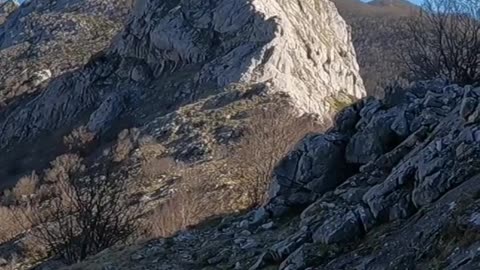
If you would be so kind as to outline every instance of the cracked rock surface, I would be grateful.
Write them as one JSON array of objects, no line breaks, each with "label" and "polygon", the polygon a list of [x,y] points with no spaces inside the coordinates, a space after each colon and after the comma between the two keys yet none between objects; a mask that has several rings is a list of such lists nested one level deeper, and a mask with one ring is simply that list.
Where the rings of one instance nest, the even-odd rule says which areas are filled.
[{"label": "cracked rock surface", "polygon": [[[274,173],[269,202],[263,207],[241,216],[225,217],[221,221],[188,231],[178,233],[176,237],[153,241],[147,245],[110,253],[117,259],[110,260],[97,256],[83,265],[108,265],[121,269],[219,269],[444,269],[478,269],[479,224],[480,194],[480,122],[477,116],[480,105],[474,104],[466,111],[465,104],[480,98],[480,88],[464,87],[435,81],[415,83],[401,90],[402,101],[392,105],[389,100],[365,99],[344,109],[337,117],[335,126],[325,133],[308,135],[278,166]],[[380,145],[368,160],[347,158],[361,154],[363,148],[355,144],[372,144],[371,140]],[[135,261],[118,259],[118,254],[143,254],[142,258]],[[146,255],[152,247],[165,249],[161,254]],[[379,123],[383,119],[379,133],[372,132],[371,127]],[[380,133],[383,139],[377,142]]]},{"label": "cracked rock surface", "polygon": [[[299,111],[317,113],[323,116],[334,109],[332,103],[338,96],[354,99],[363,97],[365,92],[347,27],[333,4],[325,0],[292,1],[282,0],[255,1],[211,0],[186,0],[164,1],[142,0],[131,4],[131,14],[123,30],[113,40],[109,48],[92,56],[85,66],[64,74],[58,65],[51,67],[47,64],[27,69],[36,72],[49,68],[54,75],[48,82],[41,84],[41,93],[22,102],[16,102],[0,114],[0,148],[31,139],[48,130],[54,130],[74,122],[78,117],[96,112],[90,128],[96,129],[117,115],[104,104],[134,96],[142,102],[147,102],[148,93],[157,98],[158,111],[166,113],[171,108],[219,92],[230,84],[247,83],[268,83],[270,93],[285,92]],[[82,35],[82,25],[77,22],[102,14],[107,20],[95,20],[96,23],[113,23],[124,18],[118,10],[129,6],[127,2],[115,4],[105,1],[86,0],[80,1],[57,1],[53,4],[45,0],[39,0],[20,6],[0,28],[0,52],[8,55],[22,50],[33,51],[29,47],[61,39],[73,43],[72,37]],[[20,66],[10,71],[15,74],[26,74],[23,79],[15,78],[13,84],[23,82],[19,85],[4,87],[5,96],[11,96],[8,92],[19,87],[23,89],[14,93],[32,92],[26,67]],[[41,43],[31,43],[32,39],[40,39]],[[113,114],[101,117],[101,113]],[[100,33],[89,31],[94,36]],[[45,22],[46,26],[34,22]],[[116,29],[106,25],[106,29]],[[42,31],[34,27],[42,27]]]}]

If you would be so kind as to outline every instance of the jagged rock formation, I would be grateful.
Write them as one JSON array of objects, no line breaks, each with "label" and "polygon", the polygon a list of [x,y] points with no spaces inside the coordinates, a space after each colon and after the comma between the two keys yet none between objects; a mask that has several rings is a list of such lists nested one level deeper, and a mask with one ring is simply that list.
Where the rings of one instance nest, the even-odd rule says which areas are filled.
[{"label": "jagged rock formation", "polygon": [[[340,94],[358,98],[365,95],[346,25],[329,1],[304,1],[300,2],[275,0],[265,1],[137,1],[129,23],[107,52],[94,58],[82,69],[53,80],[39,96],[0,115],[0,148],[27,139],[31,139],[45,131],[50,131],[73,123],[80,115],[91,114],[88,126],[94,132],[101,132],[126,109],[125,104],[133,100],[140,101],[148,95],[156,97],[158,111],[168,112],[168,109],[216,92],[233,83],[267,83],[270,92],[286,92],[299,110],[323,115],[333,109],[327,98],[334,98]],[[16,31],[25,26],[19,19],[30,10],[28,6],[19,10],[17,15],[0,29],[1,48],[10,48],[25,38]],[[59,2],[54,7],[63,7]]]},{"label": "jagged rock formation", "polygon": [[[480,180],[480,117],[480,88],[446,85],[441,82],[415,83],[405,89],[397,88],[388,89],[386,100],[368,99],[351,106],[338,115],[335,126],[325,134],[309,135],[278,166],[274,175],[270,202],[266,206],[241,217],[226,217],[217,225],[180,233],[174,238],[153,241],[144,246],[98,256],[80,266],[90,269],[109,267],[117,269],[373,269],[478,269],[478,227]],[[282,218],[288,211],[305,209],[302,213]],[[365,145],[372,146],[371,151],[364,153]]]},{"label": "jagged rock formation", "polygon": [[[78,130],[85,131],[96,140],[91,149],[79,151],[92,171],[112,154],[110,146],[115,141],[120,130],[136,127],[134,134],[140,133],[156,143],[164,143],[174,158],[192,159],[205,154],[209,144],[238,137],[238,128],[245,120],[245,112],[262,103],[277,102],[276,96],[284,97],[300,112],[314,113],[327,117],[342,101],[364,97],[365,93],[346,25],[331,2],[326,0],[297,1],[275,0],[262,1],[238,0],[163,0],[139,0],[133,5],[130,1],[66,0],[35,0],[21,5],[0,27],[0,99],[3,103],[0,109],[0,179],[0,188],[10,187],[22,176],[34,170],[41,174],[56,157],[70,151],[64,139]],[[156,203],[169,191],[155,178],[155,186],[149,188],[146,201]],[[2,257],[10,259],[18,252],[14,247],[29,237],[20,236],[20,240],[0,245]],[[140,156],[127,161],[124,168],[132,178],[139,174]],[[140,148],[139,135],[129,139],[126,131],[129,146]],[[20,259],[26,268],[33,262],[24,257]],[[126,20],[125,11],[131,6],[131,16]],[[119,32],[121,23],[124,31]]]}]

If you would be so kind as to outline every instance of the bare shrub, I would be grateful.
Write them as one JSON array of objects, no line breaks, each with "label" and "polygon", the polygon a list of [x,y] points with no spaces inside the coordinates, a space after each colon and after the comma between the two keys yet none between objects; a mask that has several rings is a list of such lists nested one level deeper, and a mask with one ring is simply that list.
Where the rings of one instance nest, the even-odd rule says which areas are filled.
[{"label": "bare shrub", "polygon": [[84,167],[82,164],[82,159],[78,155],[74,154],[66,154],[58,157],[53,161],[51,163],[51,168],[46,171],[44,178],[46,182],[52,183],[66,181],[70,179],[70,176],[84,169]]},{"label": "bare shrub", "polygon": [[32,225],[30,218],[35,210],[29,206],[13,206],[11,207],[0,207],[0,243],[3,243],[12,240],[26,229],[30,228]]},{"label": "bare shrub", "polygon": [[142,175],[145,180],[155,180],[173,171],[176,165],[175,159],[167,156],[167,149],[161,144],[156,142],[153,138],[145,137],[140,142],[139,150],[141,157],[141,167]]},{"label": "bare shrub", "polygon": [[173,195],[174,196],[154,210],[148,220],[150,228],[149,229],[149,233],[151,237],[168,237],[174,234],[174,233],[198,222],[198,202],[195,202],[193,194],[183,190]]},{"label": "bare shrub", "polygon": [[36,174],[34,170],[31,174],[23,177],[18,181],[16,185],[13,189],[13,193],[17,201],[19,201],[25,198],[31,197],[36,191],[38,187],[39,182],[39,178],[37,174]]},{"label": "bare shrub", "polygon": [[16,200],[14,193],[9,189],[5,189],[1,198],[1,204],[4,206],[8,206],[13,204],[17,201]]},{"label": "bare shrub", "polygon": [[83,178],[63,178],[55,183],[55,198],[47,201],[44,210],[40,213],[34,213],[31,219],[32,223],[39,224],[32,232],[47,248],[63,258],[66,263],[73,263],[84,259],[88,256],[95,254],[119,242],[125,241],[136,232],[138,215],[136,206],[130,204],[127,197],[128,187],[126,178],[119,175],[107,173],[107,177]]},{"label": "bare shrub", "polygon": [[22,257],[28,258],[31,261],[41,261],[49,257],[49,252],[48,247],[41,244],[36,237],[28,234],[27,233],[23,239],[22,239],[21,243],[22,253]]},{"label": "bare shrub", "polygon": [[248,124],[244,135],[238,145],[230,152],[230,156],[226,158],[227,166],[233,173],[233,178],[238,180],[238,186],[242,189],[241,193],[246,195],[250,201],[250,206],[255,206],[263,203],[265,199],[266,191],[270,183],[273,170],[276,164],[308,133],[321,131],[322,127],[311,116],[297,116],[289,106],[280,104],[259,110],[254,113],[252,120]]},{"label": "bare shrub", "polygon": [[113,160],[116,162],[120,162],[126,159],[130,153],[134,148],[138,141],[140,133],[138,129],[134,128],[132,129],[126,129],[121,132],[118,136],[117,142],[113,149]]},{"label": "bare shrub", "polygon": [[219,180],[218,175],[212,167],[188,167],[184,165],[180,165],[175,168],[180,172],[182,184],[176,190],[168,200],[155,209],[148,219],[148,228],[150,237],[167,237],[172,235],[176,232],[195,225],[208,218],[217,215],[225,213],[231,210],[229,206],[231,196],[223,189],[218,184]]},{"label": "bare shrub", "polygon": [[255,206],[264,202],[267,188],[270,183],[273,170],[279,161],[308,133],[322,130],[321,126],[312,117],[296,115],[287,104],[278,104],[258,109],[253,112],[240,141],[230,148],[217,147],[212,154],[214,156],[213,160],[204,164],[197,164],[191,167],[179,165],[172,168],[180,173],[182,184],[170,198],[152,213],[148,222],[150,226],[151,235],[155,237],[163,237],[170,236],[178,231],[197,224],[211,217]]},{"label": "bare shrub", "polygon": [[96,134],[88,130],[85,126],[82,126],[76,129],[75,129],[68,135],[63,138],[64,145],[70,150],[77,150],[82,149],[84,148],[95,140]]},{"label": "bare shrub", "polygon": [[142,160],[141,166],[142,170],[142,175],[145,179],[150,180],[154,180],[159,177],[169,173],[170,172],[174,169],[176,163],[175,163],[174,159],[170,157],[166,157],[158,158],[154,157],[154,158]]},{"label": "bare shrub", "polygon": [[471,84],[480,81],[480,1],[474,0],[425,0],[423,9],[419,9],[417,17],[408,23],[404,39],[408,44],[408,50],[402,49],[399,53],[400,58],[410,71],[411,76],[415,79],[427,79],[442,78],[462,85]]}]

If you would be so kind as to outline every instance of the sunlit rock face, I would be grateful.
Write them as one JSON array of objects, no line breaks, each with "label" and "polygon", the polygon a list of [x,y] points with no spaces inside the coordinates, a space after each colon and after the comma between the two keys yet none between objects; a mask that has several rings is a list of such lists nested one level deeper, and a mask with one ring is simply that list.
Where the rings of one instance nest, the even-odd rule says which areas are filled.
[{"label": "sunlit rock face", "polygon": [[273,91],[287,92],[300,110],[322,114],[332,109],[325,98],[329,96],[335,96],[340,92],[356,97],[362,97],[365,93],[358,69],[347,26],[330,1],[294,1],[284,0],[238,1],[228,0],[218,1],[195,0],[173,1],[145,1],[137,1],[132,22],[116,47],[116,51],[125,57],[131,57],[144,60],[155,75],[180,69],[184,65],[199,64],[200,68],[194,81],[196,85],[214,85],[220,87],[239,82],[271,82]]},{"label": "sunlit rock face", "polygon": [[[109,124],[100,119],[112,121],[125,110],[125,99],[141,99],[139,88],[156,89],[155,96],[161,97],[157,107],[161,109],[173,107],[221,92],[229,85],[262,83],[266,85],[268,93],[285,93],[299,112],[315,113],[322,116],[336,109],[335,100],[341,98],[355,99],[364,96],[365,92],[346,24],[330,1],[308,0],[304,1],[270,0],[255,1],[239,0],[188,0],[176,1],[140,0],[132,4],[130,17],[126,22],[123,31],[112,40],[109,48],[89,61],[84,67],[59,77],[55,69],[51,69],[53,75],[42,94],[29,102],[11,110],[8,115],[0,116],[0,147],[10,144],[12,140],[19,141],[34,137],[42,131],[55,129],[66,124],[74,122],[77,117],[87,111],[92,114],[95,129],[105,129]],[[106,16],[116,18],[112,12],[109,2],[99,6]],[[0,44],[14,43],[11,38],[4,38]],[[50,8],[57,8],[62,3],[68,8],[67,2],[61,1]],[[112,115],[103,115],[103,112],[116,112]]]}]

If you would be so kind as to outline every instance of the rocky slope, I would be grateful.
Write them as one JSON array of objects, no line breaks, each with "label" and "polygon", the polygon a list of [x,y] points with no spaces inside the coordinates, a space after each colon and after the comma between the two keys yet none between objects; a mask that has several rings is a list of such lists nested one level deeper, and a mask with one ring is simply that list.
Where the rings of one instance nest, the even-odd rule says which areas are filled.
[{"label": "rocky slope", "polygon": [[[119,102],[131,95],[140,95],[141,86],[129,86],[124,90],[118,89],[130,83],[146,84],[151,87],[159,87],[161,77],[187,73],[186,78],[177,83],[173,100],[165,100],[161,105],[167,107],[188,100],[194,100],[205,95],[206,89],[220,89],[232,83],[270,82],[272,91],[287,91],[300,110],[325,114],[330,108],[322,101],[326,96],[335,95],[341,91],[359,98],[365,93],[357,71],[354,52],[344,23],[332,4],[326,1],[316,2],[310,1],[300,4],[289,1],[275,1],[258,3],[219,1],[211,3],[181,1],[165,2],[138,1],[130,22],[105,55],[93,59],[85,68],[52,81],[43,93],[27,104],[11,111],[0,123],[2,135],[0,146],[4,147],[14,142],[31,138],[46,130],[53,130],[62,125],[72,123],[79,114],[88,110],[96,110],[88,126],[94,133],[105,127],[107,119],[115,118],[120,112],[122,105],[112,103]],[[27,12],[26,7],[19,10],[19,14],[3,26],[2,48],[11,48],[11,44],[19,44],[15,39],[23,39],[15,30],[25,25],[17,22],[22,11]]]},{"label": "rocky slope", "polygon": [[[133,181],[143,181],[139,171],[144,143],[165,146],[173,158],[188,161],[206,159],[212,147],[237,137],[250,112],[267,104],[281,104],[279,100],[286,101],[299,113],[314,113],[321,119],[328,118],[342,103],[363,97],[365,92],[346,24],[329,1],[304,1],[270,0],[266,1],[192,0],[160,1],[156,0],[128,1],[67,0],[63,1],[38,0],[25,3],[15,10],[0,27],[0,64],[1,88],[3,106],[0,112],[0,187],[12,187],[19,178],[36,171],[42,179],[52,160],[71,151],[81,156],[88,171],[93,171],[114,152],[117,142],[127,141],[126,161],[114,168],[125,173]],[[64,140],[74,133],[81,129],[96,141],[83,150],[71,150]],[[152,184],[138,196],[154,202],[170,191],[160,179],[152,179]],[[25,237],[20,237],[0,246],[4,258],[12,258]],[[220,186],[217,179],[204,186]]]},{"label": "rocky slope", "polygon": [[6,19],[14,10],[18,8],[19,4],[15,1],[11,0],[12,1],[0,1],[0,25],[4,23]]},{"label": "rocky slope", "polygon": [[[6,20],[5,14],[0,16],[5,22],[0,22],[0,113],[5,109],[7,105],[38,91],[44,88],[46,84],[40,85],[52,77],[58,77],[85,64],[91,56],[108,46],[112,38],[120,29],[129,9],[130,1],[97,1],[93,0],[69,1],[36,0],[23,3],[19,9],[16,1],[6,1],[1,8],[9,11],[10,17]],[[0,12],[1,15],[7,12]]]},{"label": "rocky slope", "polygon": [[369,98],[346,108],[338,114],[334,127],[324,134],[310,134],[279,164],[274,174],[270,194],[270,201],[263,207],[243,216],[227,217],[194,230],[179,233],[176,237],[152,241],[142,246],[134,246],[106,252],[71,269],[229,269],[472,269],[478,269],[479,257],[478,221],[480,201],[480,149],[478,145],[480,130],[480,88],[467,87],[463,88],[438,82],[422,82],[413,84],[406,88],[389,88],[385,100]]},{"label": "rocky slope", "polygon": [[[41,118],[48,119],[51,115],[40,114],[35,116],[31,111],[41,111],[31,106],[44,102],[49,106],[62,98],[59,94],[48,94],[48,90],[55,81],[67,81],[72,77],[71,73],[85,65],[93,55],[98,53],[108,47],[113,37],[119,32],[132,4],[127,1],[101,1],[95,0],[61,1],[38,0],[26,2],[14,9],[10,9],[10,14],[4,23],[0,25],[0,123],[0,134],[1,148],[3,153],[0,157],[0,187],[14,183],[20,176],[30,170],[40,170],[58,154],[61,137],[52,137],[50,141],[41,139],[44,143],[20,144],[7,150],[5,145],[14,137],[21,139],[25,134],[26,130],[21,131],[10,121],[14,118],[19,119],[19,115],[23,115],[23,125],[33,124]],[[53,97],[47,100],[39,95],[44,95]],[[11,6],[12,1],[7,1],[4,5]],[[59,120],[52,116],[51,121]],[[47,132],[55,132],[52,128]]]},{"label": "rocky slope", "polygon": [[[83,153],[87,170],[94,171],[119,144],[107,148],[120,129],[138,127],[120,134],[119,139],[127,145],[126,164],[117,162],[114,168],[135,180],[141,157],[148,152],[162,152],[159,141],[177,158],[186,159],[207,154],[209,145],[235,138],[246,112],[285,97],[298,111],[315,113],[325,116],[344,100],[362,97],[364,93],[347,27],[331,2],[323,1],[253,0],[229,0],[137,1],[126,25],[105,50],[93,55],[107,46],[107,38],[88,53],[89,62],[83,66],[84,58],[80,57],[71,65],[52,67],[45,61],[59,52],[28,39],[39,34],[41,40],[69,48],[68,34],[51,37],[35,30],[38,9],[52,28],[70,34],[70,25],[61,14],[69,10],[76,16],[102,16],[111,20],[107,28],[112,38],[129,2],[45,1],[30,2],[14,11],[0,28],[1,53],[11,55],[9,49],[27,44],[38,58],[32,62],[19,56],[19,63],[34,63],[35,76],[28,78],[21,91],[32,92],[30,97],[9,101],[0,113],[0,161],[10,161],[0,169],[9,173],[24,174],[33,168],[24,165],[42,158],[48,162],[54,158],[44,154],[46,150],[62,152],[61,137],[80,125],[103,139],[92,151]],[[386,99],[366,98],[344,108],[336,117],[334,126],[325,133],[307,135],[277,166],[272,177],[268,203],[244,215],[223,216],[168,238],[107,250],[70,269],[412,269],[478,269],[480,189],[480,88],[462,87],[436,82],[418,82],[405,87],[396,86],[385,89]],[[153,179],[153,184],[137,195],[148,202],[158,200],[173,190],[161,179]],[[26,238],[22,235],[0,246],[1,257],[11,259]],[[95,36],[96,26],[86,27],[87,37]],[[224,185],[218,177],[203,186]],[[52,261],[38,268],[60,269]],[[59,63],[68,63],[67,54],[59,54]],[[17,268],[28,268],[37,261],[28,261]],[[13,82],[5,91],[19,91]],[[23,148],[28,148],[25,156],[16,156]],[[23,73],[15,71],[4,76],[15,76]],[[8,265],[6,260],[0,260],[0,266]]]},{"label": "rocky slope", "polygon": [[[130,3],[87,0],[79,1],[53,1],[41,0],[22,5],[0,28],[1,59],[17,59],[14,66],[4,60],[0,64],[11,68],[4,68],[3,92],[7,97],[33,93],[22,99],[11,100],[0,114],[0,149],[5,149],[21,168],[13,170],[15,175],[40,168],[23,159],[31,159],[34,151],[45,160],[54,158],[56,146],[61,137],[80,125],[85,125],[89,132],[99,135],[111,130],[115,123],[129,119],[127,125],[141,127],[183,105],[219,93],[232,84],[265,84],[267,93],[286,93],[298,111],[325,115],[334,109],[331,100],[362,97],[365,93],[348,32],[344,21],[338,14],[333,4],[327,1],[312,1],[298,2],[274,0],[268,1],[137,1],[123,30],[111,43],[109,48],[91,57],[87,64],[75,69],[84,59],[105,46],[116,28],[113,24],[123,19],[122,12]],[[71,23],[80,18],[87,20],[93,16],[104,16],[107,20],[93,20],[94,25]],[[38,145],[33,142],[46,135],[51,142]],[[73,54],[77,60],[67,60],[74,43],[79,45]],[[102,35],[101,28],[111,34]],[[95,41],[95,37],[101,37],[103,42]],[[89,49],[88,41],[96,47]],[[98,23],[107,24],[97,29]],[[29,152],[20,151],[27,146]]]}]

